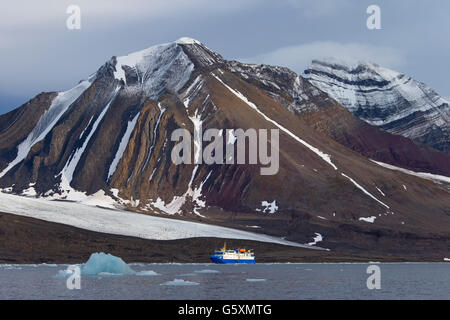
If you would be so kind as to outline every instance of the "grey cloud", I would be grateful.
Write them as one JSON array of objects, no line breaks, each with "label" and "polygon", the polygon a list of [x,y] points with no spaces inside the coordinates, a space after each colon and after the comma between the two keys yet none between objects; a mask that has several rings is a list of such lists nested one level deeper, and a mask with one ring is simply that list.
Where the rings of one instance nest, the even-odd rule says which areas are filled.
[{"label": "grey cloud", "polygon": [[[246,61],[285,65],[299,72],[314,58],[335,55],[374,61],[383,66],[394,68],[430,85],[440,93],[448,96],[450,92],[448,81],[448,57],[450,53],[450,43],[447,39],[446,30],[450,30],[450,21],[447,17],[450,10],[450,1],[446,0],[376,0],[382,11],[382,31],[368,31],[365,24],[367,6],[375,2],[371,0],[245,0],[214,1],[210,0],[127,0],[39,0],[15,0],[2,3],[0,10],[0,114],[15,107],[14,101],[25,101],[41,91],[67,90],[94,71],[113,55],[122,55],[185,36],[196,38],[228,59],[247,57]],[[82,29],[78,31],[66,30],[66,7],[71,4],[77,4],[81,7],[82,19]]]},{"label": "grey cloud", "polygon": [[405,63],[405,55],[398,49],[387,47],[376,46],[368,44],[352,43],[342,43],[328,41],[324,42],[315,42],[280,48],[270,52],[253,57],[241,59],[249,63],[262,63],[275,65],[286,66],[299,73],[303,72],[313,59],[330,58],[335,58],[347,61],[366,61],[376,63],[382,66],[393,68],[397,68]]}]

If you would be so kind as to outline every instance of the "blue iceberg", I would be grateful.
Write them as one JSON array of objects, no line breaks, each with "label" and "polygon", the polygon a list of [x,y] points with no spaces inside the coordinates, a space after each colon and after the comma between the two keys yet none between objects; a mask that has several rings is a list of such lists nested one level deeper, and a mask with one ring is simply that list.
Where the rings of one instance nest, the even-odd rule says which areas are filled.
[{"label": "blue iceberg", "polygon": [[110,254],[106,254],[102,252],[99,253],[93,253],[88,260],[83,266],[81,272],[82,275],[96,275],[100,274],[133,275],[137,273],[127,265],[121,258],[114,256]]}]

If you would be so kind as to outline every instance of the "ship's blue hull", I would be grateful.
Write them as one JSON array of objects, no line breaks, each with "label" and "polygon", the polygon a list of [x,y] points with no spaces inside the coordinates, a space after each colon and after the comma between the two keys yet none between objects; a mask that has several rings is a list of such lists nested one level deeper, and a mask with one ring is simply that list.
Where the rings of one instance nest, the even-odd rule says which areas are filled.
[{"label": "ship's blue hull", "polygon": [[210,256],[210,258],[213,263],[220,264],[255,264],[255,259],[224,259],[223,257],[219,256]]}]

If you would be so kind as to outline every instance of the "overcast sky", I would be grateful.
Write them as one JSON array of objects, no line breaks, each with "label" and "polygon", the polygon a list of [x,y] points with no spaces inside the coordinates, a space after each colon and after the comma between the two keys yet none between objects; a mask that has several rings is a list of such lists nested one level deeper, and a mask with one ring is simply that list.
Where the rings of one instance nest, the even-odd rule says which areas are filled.
[{"label": "overcast sky", "polygon": [[[371,61],[407,74],[429,85],[444,97],[450,97],[449,73],[450,43],[450,0],[369,0],[226,0],[167,0],[163,1],[135,0],[15,0],[2,2],[0,9],[0,113],[6,112],[21,105],[40,92],[67,90],[96,70],[113,55],[120,56],[158,44],[173,41],[184,36],[195,38],[226,58],[258,63],[266,63],[287,66],[300,74],[312,59],[331,56]],[[372,3],[381,7],[381,30],[368,30],[366,26],[366,9]],[[67,15],[66,10],[71,3],[81,7],[81,30],[69,30],[66,26]]]}]

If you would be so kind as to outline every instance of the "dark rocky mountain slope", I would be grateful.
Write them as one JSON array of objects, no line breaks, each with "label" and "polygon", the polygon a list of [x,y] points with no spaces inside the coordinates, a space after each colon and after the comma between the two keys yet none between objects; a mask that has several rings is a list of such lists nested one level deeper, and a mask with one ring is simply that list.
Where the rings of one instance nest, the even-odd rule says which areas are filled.
[{"label": "dark rocky mountain slope", "polygon": [[450,108],[449,103],[428,86],[405,75],[370,63],[363,62],[351,64],[346,62],[329,59],[322,61],[315,60],[305,72],[305,74],[313,84],[331,96],[355,115],[366,122],[391,133],[400,135],[428,145],[433,148],[449,153],[450,149]]},{"label": "dark rocky mountain slope", "polygon": [[[96,198],[145,214],[160,214],[241,228],[257,226],[257,231],[304,243],[310,242],[317,232],[323,237],[320,246],[358,251],[382,246],[376,250],[397,254],[420,239],[418,251],[450,237],[450,204],[449,189],[444,177],[437,177],[438,182],[389,169],[372,162],[369,158],[414,170],[446,175],[450,173],[448,155],[382,131],[359,120],[325,93],[306,80],[286,68],[244,64],[226,60],[195,40],[184,38],[175,42],[156,46],[124,57],[114,57],[99,68],[95,74],[72,89],[61,93],[43,93],[18,109],[0,117],[0,186],[3,191],[52,199],[82,201]],[[260,165],[216,164],[174,164],[171,160],[171,152],[176,143],[170,139],[174,129],[185,128],[192,132],[201,127],[204,133],[207,128],[230,129],[279,129],[279,172],[275,175],[260,175]]]}]

